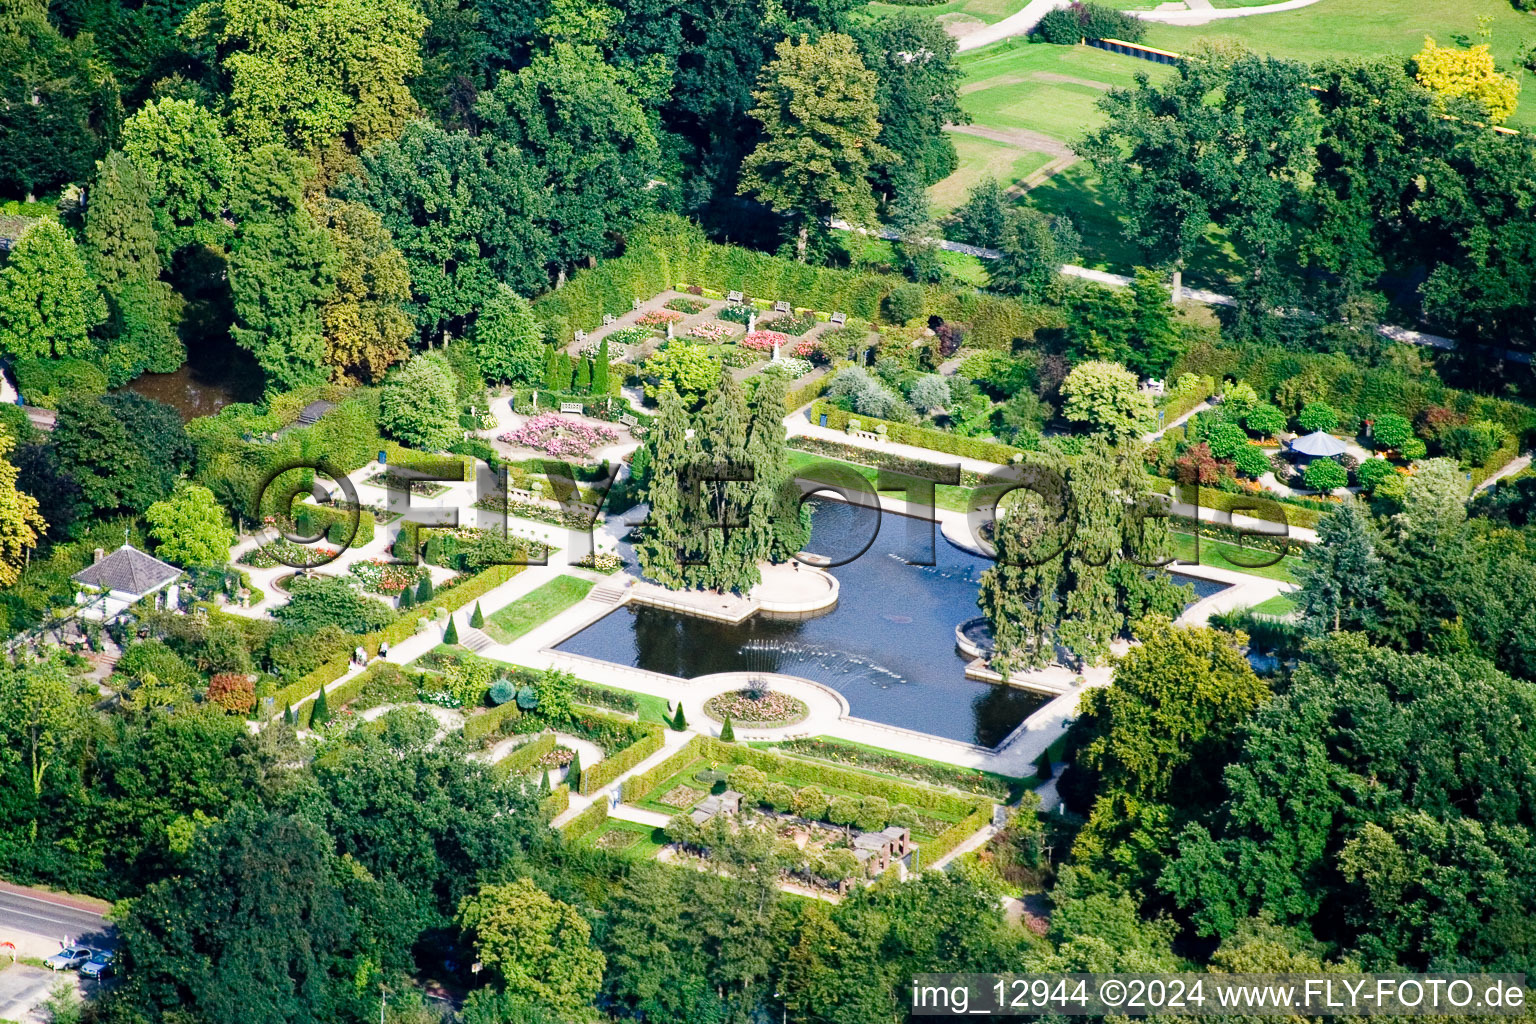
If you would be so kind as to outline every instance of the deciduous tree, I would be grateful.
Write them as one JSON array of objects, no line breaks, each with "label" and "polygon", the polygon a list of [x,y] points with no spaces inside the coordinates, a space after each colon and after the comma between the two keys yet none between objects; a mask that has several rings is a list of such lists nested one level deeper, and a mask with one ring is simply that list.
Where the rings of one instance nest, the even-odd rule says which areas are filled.
[{"label": "deciduous tree", "polygon": [[236,540],[225,512],[207,488],[183,480],[168,499],[150,505],[144,514],[151,525],[151,534],[158,542],[157,556],[176,565],[188,568],[211,568],[223,565],[229,560],[229,551]]},{"label": "deciduous tree", "polygon": [[34,358],[92,358],[98,351],[88,334],[106,318],[106,305],[75,243],[58,223],[45,219],[28,228],[16,242],[0,275],[0,349],[15,356]]},{"label": "deciduous tree", "polygon": [[530,998],[570,1017],[586,1013],[601,984],[606,957],[590,944],[591,928],[574,906],[553,899],[527,877],[508,884],[486,885],[460,903],[458,918],[460,926],[471,933],[481,962],[501,976],[508,992]]}]

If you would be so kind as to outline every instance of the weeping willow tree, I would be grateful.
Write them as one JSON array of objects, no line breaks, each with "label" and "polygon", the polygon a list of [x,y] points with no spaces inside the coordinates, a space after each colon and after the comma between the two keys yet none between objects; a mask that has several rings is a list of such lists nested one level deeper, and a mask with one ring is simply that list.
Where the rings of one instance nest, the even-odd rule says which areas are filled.
[{"label": "weeping willow tree", "polygon": [[1128,450],[1097,439],[1078,458],[1025,467],[1021,484],[1001,501],[995,527],[996,565],[983,574],[978,603],[992,626],[996,650],[992,664],[1002,672],[1037,669],[1057,659],[1059,649],[1080,666],[1100,663],[1130,624],[1150,612],[1175,617],[1192,595],[1192,587],[1175,585],[1167,575],[1151,568],[1170,559],[1171,544],[1165,518],[1138,460]]}]

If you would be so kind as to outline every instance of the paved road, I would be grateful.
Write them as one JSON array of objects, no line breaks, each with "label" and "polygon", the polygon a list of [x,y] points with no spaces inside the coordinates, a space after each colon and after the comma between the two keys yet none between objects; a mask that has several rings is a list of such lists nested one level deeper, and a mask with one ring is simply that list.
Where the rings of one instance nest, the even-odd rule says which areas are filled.
[{"label": "paved road", "polygon": [[47,900],[37,896],[0,890],[0,942],[13,942],[22,950],[27,939],[34,940],[29,944],[35,949],[39,938],[53,944],[53,949],[66,938],[90,945],[111,944],[110,929],[100,914]]}]

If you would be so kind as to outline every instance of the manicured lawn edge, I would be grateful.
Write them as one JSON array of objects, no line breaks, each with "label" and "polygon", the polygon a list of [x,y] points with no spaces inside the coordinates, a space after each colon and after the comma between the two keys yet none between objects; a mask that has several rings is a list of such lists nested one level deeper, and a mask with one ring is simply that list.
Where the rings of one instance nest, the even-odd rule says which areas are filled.
[{"label": "manicured lawn edge", "polygon": [[510,643],[582,600],[595,584],[591,581],[568,575],[561,575],[541,585],[510,604],[487,617],[482,630],[499,643]]}]

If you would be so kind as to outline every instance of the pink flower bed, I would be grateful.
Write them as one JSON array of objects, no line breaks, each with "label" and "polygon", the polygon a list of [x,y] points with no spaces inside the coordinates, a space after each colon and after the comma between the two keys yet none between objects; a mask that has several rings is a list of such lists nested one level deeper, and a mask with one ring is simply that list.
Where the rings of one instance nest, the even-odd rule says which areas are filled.
[{"label": "pink flower bed", "polygon": [[638,324],[646,326],[661,326],[682,321],[686,317],[680,312],[664,309],[657,309],[645,313],[636,320]]},{"label": "pink flower bed", "polygon": [[776,343],[780,347],[781,355],[800,357],[808,356],[814,350],[815,344],[813,340],[804,338],[792,340],[789,336],[783,333],[766,329],[752,332],[746,335],[740,342],[743,347],[761,351],[772,352]]},{"label": "pink flower bed", "polygon": [[501,434],[497,440],[518,446],[540,450],[553,457],[582,456],[603,444],[618,440],[618,433],[605,426],[568,419],[557,413],[544,413],[530,419],[516,430]]},{"label": "pink flower bed", "polygon": [[717,343],[727,340],[735,331],[731,324],[716,320],[702,322],[690,329],[688,333],[689,337],[701,339],[709,343]]}]

